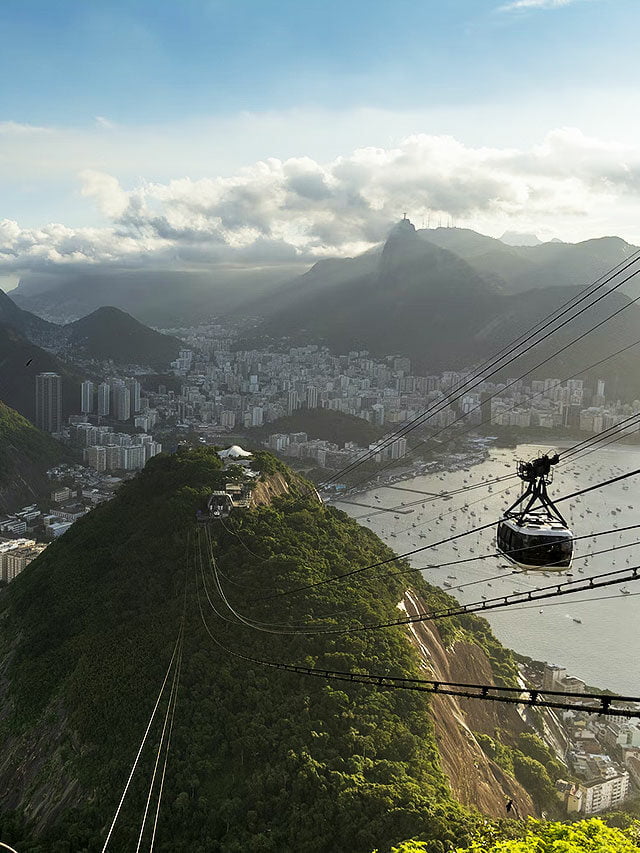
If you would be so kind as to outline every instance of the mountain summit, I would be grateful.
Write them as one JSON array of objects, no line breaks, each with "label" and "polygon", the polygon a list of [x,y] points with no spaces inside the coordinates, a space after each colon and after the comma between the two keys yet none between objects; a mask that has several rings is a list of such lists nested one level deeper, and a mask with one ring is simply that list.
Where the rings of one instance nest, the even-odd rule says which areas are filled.
[{"label": "mountain summit", "polygon": [[110,359],[120,363],[135,363],[161,367],[166,367],[169,362],[177,357],[181,343],[176,338],[156,332],[138,321],[129,314],[116,307],[104,306],[90,314],[64,327],[67,345],[89,357],[101,360]]}]

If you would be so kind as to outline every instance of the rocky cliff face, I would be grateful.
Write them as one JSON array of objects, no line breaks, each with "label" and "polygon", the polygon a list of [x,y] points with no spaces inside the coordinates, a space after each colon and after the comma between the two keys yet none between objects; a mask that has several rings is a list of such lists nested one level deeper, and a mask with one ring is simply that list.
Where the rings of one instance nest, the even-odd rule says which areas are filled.
[{"label": "rocky cliff face", "polygon": [[[279,472],[270,475],[261,477],[253,489],[251,499],[251,506],[255,507],[267,505],[275,498],[292,493],[292,487],[285,476]],[[309,484],[296,477],[293,481],[295,488],[303,490],[306,494],[310,494],[319,501],[321,500],[316,489]]]},{"label": "rocky cliff face", "polygon": [[[506,817],[505,806],[508,799],[513,799],[521,817],[537,814],[531,798],[522,786],[485,755],[474,736],[474,731],[493,736],[497,728],[515,734],[529,729],[514,706],[501,706],[495,703],[445,696],[433,696],[431,701],[437,741],[443,768],[455,797],[462,803],[493,817]],[[482,649],[470,642],[458,640],[452,648],[446,648],[434,623],[424,622],[411,625],[412,640],[422,659],[425,677],[443,682],[493,684],[493,675],[490,662]],[[406,592],[401,606],[409,613],[427,609],[414,592]]]}]

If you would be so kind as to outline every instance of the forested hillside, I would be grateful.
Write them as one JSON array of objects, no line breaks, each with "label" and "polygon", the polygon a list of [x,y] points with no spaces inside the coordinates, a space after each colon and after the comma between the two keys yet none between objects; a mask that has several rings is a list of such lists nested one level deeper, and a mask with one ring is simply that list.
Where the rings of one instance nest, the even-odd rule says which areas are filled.
[{"label": "forested hillside", "polygon": [[375,426],[363,419],[337,411],[319,408],[298,410],[292,414],[275,420],[260,428],[253,428],[248,435],[256,440],[267,438],[270,434],[279,433],[306,432],[309,439],[321,439],[336,443],[341,446],[348,442],[354,442],[364,446],[379,439],[387,431],[383,428]]},{"label": "forested hillside", "polygon": [[[156,850],[193,852],[254,850],[266,853],[368,853],[376,847],[386,850],[408,838],[421,838],[428,853],[469,845],[489,825],[502,832],[502,822],[490,823],[468,807],[477,805],[495,818],[503,815],[506,798],[515,797],[523,815],[534,809],[519,781],[530,783],[536,810],[548,807],[550,756],[538,742],[522,741],[522,721],[515,712],[473,710],[486,703],[467,703],[464,711],[420,693],[378,690],[369,686],[325,680],[265,667],[247,658],[337,670],[415,677],[424,672],[422,659],[403,628],[324,636],[303,631],[392,620],[407,589],[407,576],[366,574],[275,599],[271,596],[394,556],[371,531],[317,500],[314,490],[270,454],[259,453],[254,464],[264,481],[255,507],[236,511],[224,525],[196,526],[195,513],[229,477],[211,448],[181,449],[176,455],[156,457],[110,501],[82,518],[0,594],[0,837],[25,853],[101,849],[182,624],[184,628],[183,663]],[[449,660],[452,674],[468,659],[488,679],[511,684],[517,673],[512,655],[497,642],[485,621],[469,615],[450,620],[428,638],[432,656]],[[155,728],[145,749],[108,849],[129,849],[137,836],[160,730]],[[268,629],[266,633],[236,622],[216,592],[210,555],[214,554],[229,604]],[[427,607],[440,609],[451,598],[412,575],[410,585]],[[277,634],[282,626],[301,626],[303,632]],[[500,732],[500,751],[487,731]]]},{"label": "forested hillside", "polygon": [[[448,842],[469,840],[475,821],[451,798],[439,761],[426,699],[412,694],[374,692],[362,686],[335,685],[250,666],[216,648],[207,634],[198,611],[193,558],[194,514],[210,489],[222,481],[216,455],[201,449],[155,459],[113,501],[94,510],[57,541],[1,595],[2,698],[0,715],[2,839],[15,842],[21,851],[98,849],[121,791],[173,647],[187,588],[187,621],[182,685],[157,849],[176,851],[242,850],[369,851],[378,843],[390,844],[419,833]],[[235,583],[250,584],[256,595],[380,558],[388,552],[375,536],[300,492],[271,505],[244,513],[251,556],[232,535],[217,532],[215,545]],[[396,673],[417,672],[416,656],[402,631],[386,631],[352,639],[268,636],[220,622],[209,612],[210,630],[232,648],[251,654],[340,668],[364,668]],[[401,589],[397,581],[378,581],[366,586],[333,587],[303,605],[308,618],[345,608],[349,618],[390,617]],[[128,849],[136,832],[153,755],[144,753],[141,772],[124,807],[113,849]],[[276,614],[279,621],[300,620],[300,604],[292,600]]]},{"label": "forested hillside", "polygon": [[45,474],[47,468],[59,463],[67,454],[62,445],[47,434],[39,430],[17,412],[10,408],[0,401],[0,512],[15,509],[17,503],[38,500],[48,490],[49,484]]}]

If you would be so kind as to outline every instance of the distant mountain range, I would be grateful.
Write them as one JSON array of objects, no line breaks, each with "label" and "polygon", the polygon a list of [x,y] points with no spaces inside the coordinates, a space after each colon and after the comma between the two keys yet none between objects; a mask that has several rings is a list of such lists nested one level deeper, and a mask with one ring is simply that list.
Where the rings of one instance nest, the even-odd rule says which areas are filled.
[{"label": "distant mountain range", "polygon": [[239,310],[249,303],[303,272],[307,265],[295,265],[284,267],[231,268],[213,273],[169,271],[102,271],[89,274],[31,275],[23,278],[10,295],[19,306],[55,322],[64,324],[86,315],[105,305],[112,305],[132,314],[148,324],[163,328],[172,328],[182,325],[191,325],[216,316],[220,316]]},{"label": "distant mountain range", "polygon": [[[501,348],[571,296],[638,250],[618,237],[605,237],[572,244],[555,241],[536,244],[532,236],[506,232],[502,241],[459,227],[416,230],[407,219],[395,226],[385,244],[354,258],[321,260],[303,274],[291,277],[296,267],[262,270],[227,270],[223,274],[143,272],[93,275],[90,283],[80,276],[62,279],[27,278],[11,295],[17,304],[7,306],[0,300],[0,316],[32,341],[62,354],[50,341],[62,327],[70,348],[83,348],[88,357],[125,359],[152,365],[165,361],[177,343],[169,344],[112,309],[101,309],[90,318],[60,327],[47,324],[29,311],[61,317],[101,302],[131,309],[144,320],[170,326],[198,323],[209,317],[257,318],[255,329],[242,343],[325,343],[339,352],[365,348],[376,355],[405,354],[422,373],[470,365]],[[630,343],[640,331],[640,313],[633,305],[620,317],[589,338],[588,354],[608,354],[607,341]],[[633,350],[626,358],[602,369],[602,377],[619,383],[616,387],[640,393],[640,380],[634,379],[639,365]],[[640,287],[632,281],[586,314],[586,320],[571,325],[571,333],[601,320],[626,299],[640,295]],[[580,347],[570,349],[558,364],[572,373],[584,364]],[[555,350],[571,338],[554,335]],[[535,352],[542,357],[554,350],[541,348]],[[553,376],[554,364],[543,369]],[[520,241],[531,245],[508,245]]]},{"label": "distant mountain range", "polygon": [[[89,273],[33,274],[23,277],[11,297],[19,307],[59,324],[66,324],[109,304],[132,314],[144,323],[165,328],[196,324],[213,317],[234,316],[257,316],[268,310],[272,296],[278,305],[301,287],[329,288],[370,270],[384,247],[379,246],[356,258],[322,260],[305,273],[306,264],[215,268],[209,272],[195,271],[97,271]],[[505,294],[549,287],[586,285],[637,249],[618,237],[605,237],[572,244],[554,240],[542,244],[535,235],[507,231],[500,240],[467,229],[453,228],[436,228],[416,231],[418,239],[447,250],[466,262],[476,274]],[[628,290],[635,295],[640,290]]]},{"label": "distant mountain range", "polygon": [[[245,344],[285,338],[292,345],[311,342],[325,343],[339,353],[363,348],[379,356],[397,353],[411,357],[416,369],[427,374],[449,368],[468,367],[508,344],[615,264],[630,256],[635,249],[617,238],[604,238],[575,246],[558,243],[529,247],[511,247],[491,238],[460,229],[441,229],[417,232],[407,220],[395,227],[381,252],[343,261],[323,262],[276,294],[263,306],[266,317]],[[632,304],[620,316],[540,369],[542,376],[570,375],[615,349],[640,337],[640,309]],[[629,296],[617,291],[604,299],[556,335],[549,344],[536,347],[533,355],[502,375],[518,375],[559,350],[566,343],[629,301]],[[596,371],[621,393],[639,393],[640,348]]]},{"label": "distant mountain range", "polygon": [[565,286],[585,286],[637,251],[636,247],[617,237],[604,237],[573,244],[554,241],[532,245],[506,245],[503,241],[488,237],[467,229],[441,228],[416,232],[418,237],[453,252],[465,260],[481,275],[498,286],[505,293],[519,293],[532,289]]},{"label": "distant mountain range", "polygon": [[178,354],[181,344],[178,339],[154,331],[119,309],[111,307],[102,307],[78,321],[62,326],[43,320],[32,313],[19,308],[8,295],[0,291],[0,399],[33,421],[35,416],[35,377],[37,373],[49,371],[60,373],[63,381],[63,414],[67,415],[78,410],[79,386],[87,371],[74,366],[74,360],[112,361],[120,365],[137,364],[156,369],[165,369]]}]

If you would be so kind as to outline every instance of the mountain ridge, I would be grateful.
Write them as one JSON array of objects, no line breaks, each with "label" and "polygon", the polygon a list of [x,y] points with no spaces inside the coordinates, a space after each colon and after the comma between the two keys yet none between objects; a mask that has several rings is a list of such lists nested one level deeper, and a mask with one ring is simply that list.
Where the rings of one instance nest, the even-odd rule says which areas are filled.
[{"label": "mountain ridge", "polygon": [[91,358],[103,360],[109,359],[123,363],[143,363],[153,367],[166,367],[169,362],[176,358],[182,344],[177,338],[159,333],[143,324],[126,312],[114,306],[102,306],[90,314],[63,327],[66,346]]},{"label": "mountain ridge", "polygon": [[[327,345],[335,351],[366,350],[379,357],[395,353],[410,357],[416,372],[430,374],[449,369],[467,369],[496,353],[581,292],[583,288],[557,283],[553,286],[531,288],[522,292],[508,292],[499,276],[493,281],[473,267],[489,242],[500,243],[469,231],[473,245],[467,262],[454,252],[431,243],[423,233],[401,223],[391,234],[372,271],[345,279],[334,269],[331,284],[300,280],[299,292],[284,294],[281,302],[274,296],[269,314],[239,346],[249,348],[255,344],[300,345],[310,342]],[[543,378],[562,371],[568,376],[580,374],[584,367],[618,348],[610,346],[612,338],[621,345],[634,343],[640,330],[640,310],[621,289],[593,302],[593,306],[532,351],[532,355],[518,360],[517,376],[540,365]],[[599,377],[632,399],[640,393],[640,359],[634,349],[599,368]],[[575,344],[564,350],[574,337],[601,323],[602,327],[588,336],[588,345]],[[501,246],[500,253],[521,265],[522,260],[513,247]],[[524,252],[546,249],[551,253],[562,250],[562,244],[543,244],[539,247],[523,247]],[[459,239],[458,229],[441,229],[441,237]],[[616,250],[626,255],[629,246],[615,239]],[[624,307],[618,317],[604,323],[607,316]],[[514,375],[503,369],[497,378]]]}]

